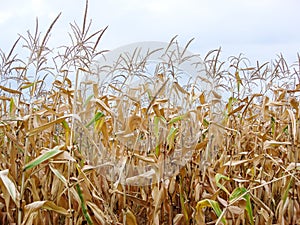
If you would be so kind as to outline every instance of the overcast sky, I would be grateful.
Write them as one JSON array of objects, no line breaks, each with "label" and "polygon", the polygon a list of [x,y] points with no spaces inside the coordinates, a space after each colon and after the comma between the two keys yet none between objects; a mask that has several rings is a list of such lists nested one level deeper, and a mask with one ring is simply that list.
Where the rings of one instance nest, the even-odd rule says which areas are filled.
[{"label": "overcast sky", "polygon": [[[93,22],[92,29],[95,30],[109,26],[103,38],[99,48],[108,49],[113,49],[126,44],[141,41],[170,41],[173,36],[178,35],[178,40],[181,45],[185,45],[191,38],[195,38],[191,45],[190,50],[203,56],[210,50],[222,47],[222,56],[226,57],[242,53],[253,62],[257,60],[265,62],[275,58],[281,52],[290,64],[297,60],[297,54],[300,50],[300,31],[299,27],[300,15],[300,0],[294,0],[164,0],[149,0],[145,1],[139,0],[89,0],[89,17]],[[46,31],[53,20],[62,11],[62,16],[54,28],[51,37],[51,44],[58,46],[68,43],[68,36],[66,32],[70,31],[69,23],[75,21],[81,25],[86,0],[1,0],[0,15],[0,48],[7,51],[18,37],[18,33],[25,34],[27,30],[34,31],[36,17],[38,17],[42,33]]]}]

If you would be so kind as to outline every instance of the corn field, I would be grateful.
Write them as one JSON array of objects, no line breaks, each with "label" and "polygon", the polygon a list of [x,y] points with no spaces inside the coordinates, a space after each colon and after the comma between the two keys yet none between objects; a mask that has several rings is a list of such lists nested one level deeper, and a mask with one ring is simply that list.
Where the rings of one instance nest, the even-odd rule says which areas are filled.
[{"label": "corn field", "polygon": [[[203,61],[203,72],[186,86],[179,82],[179,76],[174,69],[172,59],[150,77],[142,76],[139,72],[145,69],[146,58],[133,70],[133,58],[123,58],[119,73],[111,73],[108,81],[101,85],[88,77],[97,77],[94,68],[98,57],[107,53],[97,48],[107,28],[91,32],[91,23],[87,23],[87,5],[82,26],[75,22],[70,24],[70,45],[50,49],[47,45],[53,28],[60,17],[60,13],[44,33],[40,32],[37,20],[35,31],[20,35],[8,53],[0,51],[0,224],[103,224],[124,224],[128,225],[147,224],[300,224],[300,178],[299,174],[300,118],[299,96],[300,88],[300,55],[294,64],[288,65],[281,54],[272,62],[251,64],[243,55],[230,57],[225,61],[221,60],[221,48],[208,52]],[[27,55],[21,58],[15,51],[20,44]],[[125,82],[133,78],[140,80],[137,86],[131,86]],[[190,43],[181,52],[181,60],[187,60],[183,56]],[[176,37],[169,44],[176,44]],[[114,72],[117,68],[109,68]]]}]

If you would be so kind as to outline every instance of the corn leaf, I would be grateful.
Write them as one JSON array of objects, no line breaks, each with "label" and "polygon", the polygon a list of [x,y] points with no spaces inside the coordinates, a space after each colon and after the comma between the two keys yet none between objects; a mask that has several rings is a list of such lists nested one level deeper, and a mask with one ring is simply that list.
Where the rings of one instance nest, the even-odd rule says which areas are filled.
[{"label": "corn leaf", "polygon": [[73,117],[80,121],[80,118],[77,116],[73,114],[74,115],[71,114],[67,115],[60,117],[59,118],[48,123],[44,124],[29,131],[28,134],[29,136],[34,135],[45,130],[49,128],[55,124],[58,124],[64,122],[66,118]]},{"label": "corn leaf", "polygon": [[62,181],[67,188],[68,186],[68,182],[66,178],[56,169],[52,166],[50,164],[50,168],[52,172],[57,176],[55,177],[59,177],[57,178]]},{"label": "corn leaf", "polygon": [[15,185],[12,181],[8,176],[8,174],[9,170],[8,169],[0,171],[0,178],[2,181],[4,186],[15,203],[16,205],[18,200],[19,194],[19,193]]},{"label": "corn leaf", "polygon": [[242,197],[242,198],[246,200],[246,210],[248,214],[250,222],[251,225],[255,224],[254,223],[252,207],[250,198],[250,194],[248,192],[246,188],[242,187],[238,187],[232,192],[230,197],[229,200],[232,201],[236,200],[237,199]]},{"label": "corn leaf", "polygon": [[67,122],[65,121],[66,120],[62,121],[62,124],[65,131],[65,140],[66,146],[69,146],[70,144],[70,128]]},{"label": "corn leaf", "polygon": [[171,119],[168,123],[168,124],[172,124],[182,120],[187,117],[185,116],[187,115],[179,115],[181,116],[177,116]]},{"label": "corn leaf", "polygon": [[89,96],[88,97],[84,103],[83,106],[84,107],[88,106],[87,105],[94,96],[93,94]]},{"label": "corn leaf", "polygon": [[224,179],[228,181],[229,179],[230,181],[230,178],[226,176],[219,173],[218,172],[215,176],[215,180],[218,187],[224,191],[229,195],[230,195],[229,191],[226,189],[224,185],[219,182],[223,179]]},{"label": "corn leaf", "polygon": [[100,118],[104,117],[104,114],[101,112],[96,112],[95,116],[92,118],[86,126],[86,128],[87,128],[99,120],[100,120]]},{"label": "corn leaf", "polygon": [[27,83],[23,83],[23,84],[20,88],[21,90],[29,88],[33,86],[34,84],[34,82],[25,82]]},{"label": "corn leaf", "polygon": [[125,212],[126,218],[126,225],[138,225],[136,217],[131,210],[127,209]]},{"label": "corn leaf", "polygon": [[[206,207],[210,207],[214,210],[215,214],[219,217],[222,215],[222,211],[219,205],[219,203],[213,200],[208,199],[204,199],[204,200],[199,201],[196,206],[197,213],[201,214],[202,208]],[[225,218],[222,218],[221,220],[223,224],[226,224],[226,222]]]},{"label": "corn leaf", "polygon": [[46,151],[41,155],[36,158],[25,165],[23,169],[25,171],[32,168],[37,166],[42,163],[50,159],[63,152],[63,151],[59,149],[59,146],[57,146],[53,149],[49,149],[51,150]]},{"label": "corn leaf", "polygon": [[173,148],[174,146],[176,134],[178,133],[178,128],[176,128],[172,126],[168,134],[167,139],[167,144],[171,147],[169,148]]},{"label": "corn leaf", "polygon": [[50,201],[35,201],[25,206],[25,211],[24,218],[22,224],[23,225],[28,224],[29,219],[32,214],[41,209],[44,209],[54,211],[58,213],[66,216],[70,216],[70,213],[64,208],[56,205],[54,202]]},{"label": "corn leaf", "polygon": [[81,209],[83,214],[89,225],[92,225],[93,223],[88,212],[86,204],[84,200],[83,194],[79,185],[80,184],[76,184],[76,189],[80,199],[81,203]]}]

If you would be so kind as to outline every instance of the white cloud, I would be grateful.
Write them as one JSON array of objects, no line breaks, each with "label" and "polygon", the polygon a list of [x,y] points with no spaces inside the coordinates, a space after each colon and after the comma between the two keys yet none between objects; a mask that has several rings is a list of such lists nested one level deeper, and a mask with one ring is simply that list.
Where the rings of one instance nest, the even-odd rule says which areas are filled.
[{"label": "white cloud", "polygon": [[[100,29],[110,25],[100,44],[101,47],[111,49],[130,42],[149,40],[168,41],[178,33],[179,41],[185,43],[192,38],[196,38],[193,45],[198,47],[199,51],[210,48],[217,48],[221,46],[229,51],[233,48],[243,51],[259,51],[260,47],[256,48],[252,46],[273,46],[275,56],[278,50],[288,45],[291,50],[294,46],[295,52],[300,50],[300,32],[298,28],[300,0],[225,0],[150,0],[146,1],[134,0],[119,0],[107,1],[89,0],[89,18],[93,19],[92,29]],[[85,0],[78,1],[68,0],[61,1],[57,0],[48,1],[44,0],[37,0],[23,1],[11,0],[5,2],[4,6],[1,5],[0,14],[0,29],[14,29],[15,34],[34,27],[35,19],[38,15],[42,29],[47,29],[50,24],[59,12],[63,13],[60,19],[54,28],[56,33],[52,38],[62,41],[69,37],[66,33],[70,31],[68,24],[74,20],[81,25],[85,4]],[[272,47],[268,47],[268,52],[258,52],[256,55],[271,54]],[[11,39],[7,37],[0,37],[3,43],[3,38]]]},{"label": "white cloud", "polygon": [[11,11],[7,12],[3,11],[0,11],[0,24],[7,22],[13,15]]}]

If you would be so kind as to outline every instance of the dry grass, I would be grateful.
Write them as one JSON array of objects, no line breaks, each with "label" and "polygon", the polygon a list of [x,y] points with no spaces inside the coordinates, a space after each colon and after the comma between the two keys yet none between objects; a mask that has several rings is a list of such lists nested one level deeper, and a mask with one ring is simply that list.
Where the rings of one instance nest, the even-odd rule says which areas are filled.
[{"label": "dry grass", "polygon": [[[1,51],[0,72],[0,150],[0,224],[202,224],[299,224],[300,213],[299,196],[300,191],[299,162],[299,74],[300,58],[296,64],[289,66],[281,56],[274,62],[250,66],[246,58],[232,57],[226,62],[220,62],[220,49],[209,52],[205,58],[206,74],[199,82],[209,82],[213,92],[198,92],[182,87],[180,83],[176,83],[176,74],[170,73],[173,77],[156,74],[151,80],[152,84],[145,80],[137,89],[125,87],[124,74],[115,77],[104,87],[111,88],[110,93],[91,83],[80,83],[91,89],[94,97],[88,99],[78,82],[84,74],[89,73],[96,57],[102,53],[97,47],[105,29],[89,34],[91,23],[87,23],[86,8],[83,25],[71,24],[72,45],[50,50],[47,45],[51,30],[59,16],[54,21],[44,36],[40,36],[38,22],[34,35],[21,36],[7,55]],[[21,60],[13,51],[20,41],[29,49],[28,61]],[[225,89],[229,96],[222,100],[216,90]],[[124,71],[131,75],[130,68],[123,67]],[[216,119],[215,113],[222,116]]]}]

